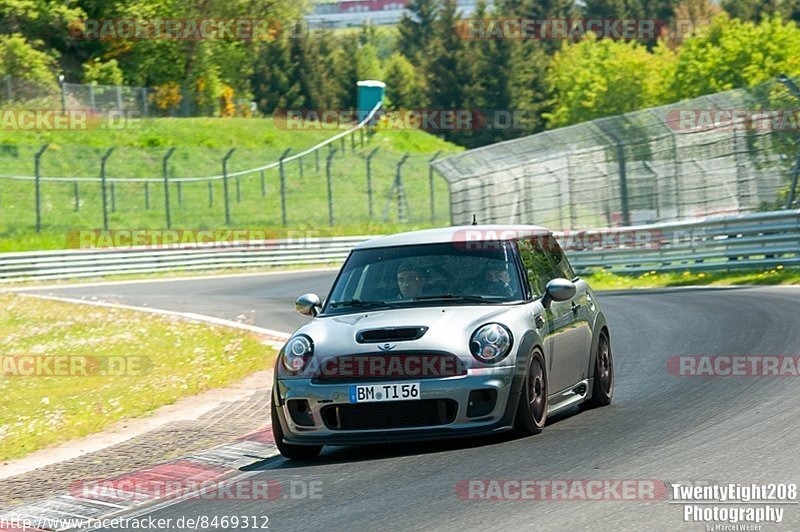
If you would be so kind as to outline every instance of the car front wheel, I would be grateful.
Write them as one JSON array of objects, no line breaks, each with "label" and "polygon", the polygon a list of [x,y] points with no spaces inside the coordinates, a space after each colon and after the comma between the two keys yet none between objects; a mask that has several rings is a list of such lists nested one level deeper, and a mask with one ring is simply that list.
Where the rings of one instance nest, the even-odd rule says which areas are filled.
[{"label": "car front wheel", "polygon": [[591,398],[580,405],[584,409],[589,409],[609,405],[612,401],[614,390],[614,368],[612,352],[609,338],[607,332],[604,331],[600,333],[597,351],[595,358],[594,379]]},{"label": "car front wheel", "polygon": [[547,393],[548,389],[544,359],[539,350],[533,352],[521,395],[514,427],[515,433],[522,436],[534,435],[540,433],[545,425],[547,413]]}]

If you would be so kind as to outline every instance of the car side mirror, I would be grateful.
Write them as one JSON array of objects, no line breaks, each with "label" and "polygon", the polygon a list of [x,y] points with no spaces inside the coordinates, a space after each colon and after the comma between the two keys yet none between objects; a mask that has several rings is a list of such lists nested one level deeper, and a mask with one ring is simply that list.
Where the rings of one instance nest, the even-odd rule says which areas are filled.
[{"label": "car side mirror", "polygon": [[295,303],[295,307],[298,313],[307,316],[315,316],[318,314],[321,307],[321,302],[319,296],[314,293],[307,293],[298,297]]},{"label": "car side mirror", "polygon": [[552,301],[567,301],[574,297],[577,291],[577,287],[572,281],[562,278],[555,278],[548,282],[546,286],[545,293],[542,299],[542,303],[545,308],[549,307]]}]

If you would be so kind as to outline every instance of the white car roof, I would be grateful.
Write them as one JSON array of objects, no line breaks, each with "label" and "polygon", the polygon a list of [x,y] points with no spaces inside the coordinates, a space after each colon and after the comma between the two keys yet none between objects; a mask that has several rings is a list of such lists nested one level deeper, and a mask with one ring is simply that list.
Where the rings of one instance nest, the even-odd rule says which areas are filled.
[{"label": "white car roof", "polygon": [[530,225],[464,225],[460,226],[447,227],[406,232],[375,238],[356,245],[353,249],[362,249],[437,243],[477,241],[501,241],[514,239],[531,234],[542,236],[551,234],[550,230],[540,226]]}]

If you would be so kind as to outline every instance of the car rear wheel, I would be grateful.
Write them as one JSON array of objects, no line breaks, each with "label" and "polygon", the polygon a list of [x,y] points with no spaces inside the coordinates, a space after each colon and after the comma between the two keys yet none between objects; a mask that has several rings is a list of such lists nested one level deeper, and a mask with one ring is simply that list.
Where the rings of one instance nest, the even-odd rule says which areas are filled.
[{"label": "car rear wheel", "polygon": [[614,390],[614,374],[613,357],[610,345],[610,341],[607,333],[604,331],[600,333],[597,351],[595,358],[595,367],[592,397],[584,402],[580,407],[587,409],[609,405],[612,401]]},{"label": "car rear wheel", "polygon": [[514,430],[518,435],[525,436],[537,434],[541,432],[545,425],[547,413],[547,393],[548,389],[544,359],[538,350],[533,352],[527,374],[525,378],[515,421]]},{"label": "car rear wheel", "polygon": [[282,456],[288,459],[308,459],[317,457],[324,446],[319,445],[310,445],[312,446],[288,444],[283,441],[284,436],[281,423],[278,417],[274,399],[271,402],[271,418],[273,435],[277,447]]}]

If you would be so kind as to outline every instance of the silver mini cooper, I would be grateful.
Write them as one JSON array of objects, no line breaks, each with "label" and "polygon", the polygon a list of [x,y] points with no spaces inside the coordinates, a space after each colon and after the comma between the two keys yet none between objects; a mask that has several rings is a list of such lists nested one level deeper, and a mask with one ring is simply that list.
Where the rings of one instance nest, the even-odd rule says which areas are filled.
[{"label": "silver mini cooper", "polygon": [[319,455],[322,446],[415,441],[480,435],[512,430],[523,436],[541,432],[547,415],[576,404],[584,408],[610,404],[614,389],[614,373],[608,326],[590,286],[576,275],[551,232],[539,226],[460,226],[411,232],[372,239],[353,248],[323,303],[316,294],[305,294],[296,301],[297,311],[314,318],[295,332],[278,355],[271,404],[272,428],[279,451],[287,458],[307,458]]}]

